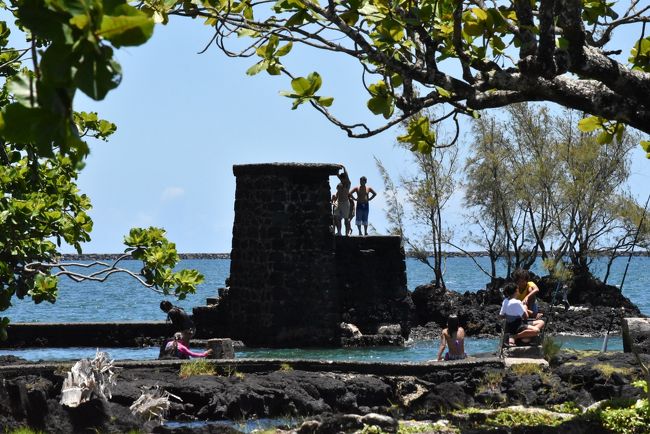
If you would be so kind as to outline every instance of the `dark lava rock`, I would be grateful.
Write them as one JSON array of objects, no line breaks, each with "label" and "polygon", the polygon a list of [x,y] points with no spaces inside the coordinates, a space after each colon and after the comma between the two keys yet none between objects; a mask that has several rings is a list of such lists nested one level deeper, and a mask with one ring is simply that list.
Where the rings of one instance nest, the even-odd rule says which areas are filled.
[{"label": "dark lava rock", "polygon": [[383,432],[390,433],[397,433],[398,421],[390,417],[376,414],[368,414],[363,416],[355,414],[324,414],[303,423],[296,431],[300,434],[324,434],[354,432],[364,428],[364,426],[376,426],[382,429]]},{"label": "dark lava rock", "polygon": [[458,317],[461,325],[465,329],[467,336],[488,335],[499,335],[501,326],[500,322],[495,320],[500,309],[500,304],[490,304],[491,298],[486,295],[486,291],[474,293],[467,292],[462,294],[436,287],[431,284],[418,286],[414,291],[412,297],[416,310],[417,324],[422,325],[433,322],[442,328],[446,327],[446,323],[448,316],[455,313]]},{"label": "dark lava rock", "polygon": [[[540,288],[538,303],[547,323],[547,331],[552,334],[602,335],[606,334],[611,325],[611,333],[619,333],[621,329],[621,316],[634,317],[642,316],[638,308],[615,287],[591,278],[576,279],[572,284],[575,288],[569,294],[570,308],[566,309],[563,305],[549,305],[554,296],[559,304],[561,300],[555,290],[557,286],[555,281],[545,277],[534,280]],[[499,279],[482,291],[461,293],[437,287],[431,284],[417,286],[412,295],[412,299],[415,306],[417,324],[413,329],[410,339],[439,338],[440,334],[438,330],[446,327],[447,318],[452,314],[456,314],[467,336],[497,336],[501,334],[502,324],[498,317],[503,298],[500,292],[500,285],[506,281]]]},{"label": "dark lava rock", "polygon": [[291,415],[310,415],[328,412],[360,412],[359,407],[373,408],[390,406],[394,397],[391,385],[376,376],[360,375],[347,375],[317,372],[295,371],[277,371],[264,374],[258,373],[249,373],[226,376],[195,376],[183,379],[178,377],[177,370],[159,369],[155,371],[144,369],[133,369],[121,373],[122,379],[113,392],[113,400],[127,406],[141,395],[140,388],[159,385],[171,393],[180,397],[185,405],[181,408],[172,408],[168,417],[174,421],[179,414],[209,420],[272,417]]},{"label": "dark lava rock", "polygon": [[4,356],[0,356],[0,366],[7,365],[18,365],[22,364],[29,363],[28,361],[22,358],[11,355],[2,355]]},{"label": "dark lava rock", "polygon": [[162,425],[153,428],[151,432],[155,434],[240,434],[242,432],[226,425],[216,423],[199,426],[186,426],[170,427]]}]

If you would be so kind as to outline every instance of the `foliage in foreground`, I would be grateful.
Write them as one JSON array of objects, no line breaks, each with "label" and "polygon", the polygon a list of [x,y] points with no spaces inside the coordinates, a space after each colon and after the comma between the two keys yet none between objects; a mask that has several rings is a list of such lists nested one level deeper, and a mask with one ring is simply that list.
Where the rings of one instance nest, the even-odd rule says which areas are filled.
[{"label": "foliage in foreground", "polygon": [[[642,434],[647,433],[650,426],[650,401],[646,398],[637,400],[629,406],[618,406],[613,404],[609,404],[602,409],[595,410],[591,416],[600,420],[605,428],[617,433],[624,434]],[[634,386],[642,388],[647,395],[648,392],[648,383],[644,380],[640,380],[633,383]]]},{"label": "foliage in foreground", "polygon": [[[174,244],[166,239],[164,230],[158,228],[132,229],[124,241],[126,245],[124,255],[112,263],[96,262],[91,272],[85,274],[70,265],[89,266],[61,262],[60,245],[67,244],[81,254],[83,243],[89,241],[93,223],[88,214],[91,207],[90,198],[79,191],[75,182],[89,152],[89,140],[107,140],[117,129],[113,123],[99,118],[97,113],[74,112],[72,103],[78,90],[99,101],[121,81],[121,69],[113,58],[113,48],[143,44],[152,35],[153,20],[124,1],[55,2],[38,0],[0,3],[3,16],[13,14],[19,37],[24,35],[26,48],[10,46],[11,29],[5,21],[0,21],[0,188],[3,194],[0,198],[0,313],[9,308],[13,297],[30,297],[36,303],[56,301],[58,277],[66,276],[76,281],[102,281],[115,273],[127,273],[152,290],[165,294],[173,293],[181,298],[192,292],[204,278],[194,270],[172,271],[179,259]],[[142,260],[142,269],[135,273],[120,267],[120,262],[125,259]],[[0,317],[0,340],[5,339],[9,318]]]},{"label": "foliage in foreground", "polygon": [[[459,116],[478,116],[477,111],[527,101],[548,101],[594,115],[581,121],[583,131],[598,131],[601,142],[611,141],[626,124],[650,134],[649,86],[650,78],[650,39],[638,23],[648,20],[648,9],[635,0],[612,2],[572,0],[546,0],[485,2],[441,0],[400,1],[368,0],[321,2],[310,0],[282,0],[275,2],[222,1],[200,0],[192,2],[146,0],[142,9],[152,14],[158,22],[168,23],[170,16],[191,17],[215,28],[214,45],[230,56],[257,57],[246,73],[252,75],[265,72],[273,76],[287,75],[292,89],[281,94],[291,99],[293,109],[304,103],[310,104],[332,122],[353,137],[369,137],[408,119],[409,125],[403,139],[415,150],[428,153],[437,143],[430,121],[421,116],[422,109],[439,106],[445,110],[435,121],[453,120],[457,128]],[[318,72],[297,71],[283,60],[291,55],[294,44],[336,55],[358,63],[359,83],[367,92],[367,109],[379,118],[379,125],[341,121],[333,115],[334,99],[319,92],[325,81]],[[612,43],[616,31],[634,35],[615,47]],[[248,42],[241,44],[233,38],[234,33]],[[650,151],[650,142],[644,141],[642,145]]]}]

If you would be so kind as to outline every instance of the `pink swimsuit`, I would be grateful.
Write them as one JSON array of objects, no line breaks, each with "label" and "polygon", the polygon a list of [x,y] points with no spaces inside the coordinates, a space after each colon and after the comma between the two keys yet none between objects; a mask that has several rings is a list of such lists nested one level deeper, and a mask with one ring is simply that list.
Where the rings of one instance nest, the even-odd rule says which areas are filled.
[{"label": "pink swimsuit", "polygon": [[202,353],[198,353],[192,352],[189,348],[179,341],[171,341],[167,343],[166,347],[168,348],[176,343],[176,345],[178,353],[193,357],[206,357],[207,355],[207,351]]}]

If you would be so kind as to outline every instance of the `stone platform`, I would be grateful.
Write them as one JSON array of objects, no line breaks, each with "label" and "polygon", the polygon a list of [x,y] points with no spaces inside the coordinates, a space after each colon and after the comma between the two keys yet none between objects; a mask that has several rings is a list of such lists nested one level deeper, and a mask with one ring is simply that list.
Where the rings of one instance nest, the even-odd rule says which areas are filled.
[{"label": "stone platform", "polygon": [[173,334],[173,329],[171,324],[164,321],[151,321],[149,322],[98,322],[76,323],[10,323],[7,329],[8,337],[7,341],[0,341],[0,348],[46,347],[135,347],[157,345],[158,341]]},{"label": "stone platform", "polygon": [[[317,372],[329,372],[372,375],[405,376],[421,376],[438,372],[455,372],[469,370],[480,367],[485,367],[499,369],[504,367],[504,361],[496,357],[476,358],[470,357],[464,360],[440,362],[412,363],[394,363],[320,360],[286,359],[232,359],[206,360],[213,364],[217,370],[235,370],[243,373],[266,372],[281,370],[295,370]],[[48,372],[60,372],[71,368],[76,361],[64,362],[57,361],[56,363],[39,363],[0,365],[0,377],[18,375],[42,375]],[[184,363],[188,363],[188,360],[156,360],[134,361],[115,361],[114,365],[123,369],[149,368],[153,370],[165,367],[179,367]]]}]

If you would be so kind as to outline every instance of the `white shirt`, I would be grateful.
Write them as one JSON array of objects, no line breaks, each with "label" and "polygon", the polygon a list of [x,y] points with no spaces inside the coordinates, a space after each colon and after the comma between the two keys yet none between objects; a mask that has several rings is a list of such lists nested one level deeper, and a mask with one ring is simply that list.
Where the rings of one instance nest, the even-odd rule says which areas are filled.
[{"label": "white shirt", "polygon": [[505,299],[502,304],[500,312],[500,316],[506,316],[521,317],[527,312],[526,308],[523,303],[519,300],[515,299]]}]

